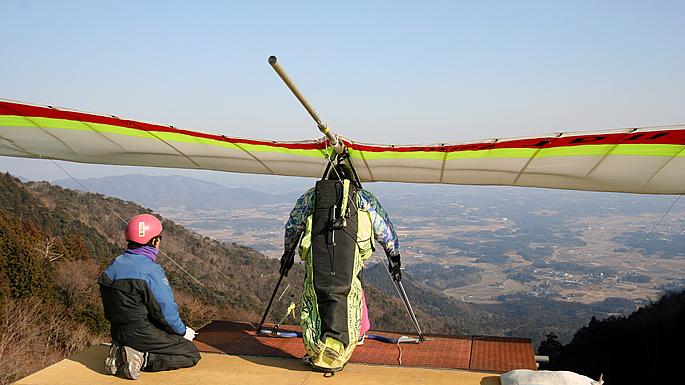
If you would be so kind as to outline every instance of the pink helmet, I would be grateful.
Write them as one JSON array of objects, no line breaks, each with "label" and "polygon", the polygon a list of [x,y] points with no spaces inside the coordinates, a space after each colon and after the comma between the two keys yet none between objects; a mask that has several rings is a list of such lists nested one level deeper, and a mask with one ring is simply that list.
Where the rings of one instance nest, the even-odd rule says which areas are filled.
[{"label": "pink helmet", "polygon": [[163,228],[161,223],[155,216],[148,214],[142,214],[134,217],[130,220],[126,226],[125,231],[126,240],[129,241],[145,245],[153,238],[161,234]]}]

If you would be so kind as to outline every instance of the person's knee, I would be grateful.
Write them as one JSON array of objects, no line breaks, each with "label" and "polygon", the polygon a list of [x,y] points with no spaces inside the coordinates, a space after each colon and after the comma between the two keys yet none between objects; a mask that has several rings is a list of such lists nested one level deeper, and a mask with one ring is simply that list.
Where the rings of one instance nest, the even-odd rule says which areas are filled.
[{"label": "person's knee", "polygon": [[188,355],[193,364],[191,365],[194,366],[200,361],[201,357],[201,356],[200,352],[196,349],[195,351]]},{"label": "person's knee", "polygon": [[196,364],[200,361],[201,357],[198,353],[198,356],[196,357],[191,357],[191,361],[193,362],[192,366],[198,365]]}]

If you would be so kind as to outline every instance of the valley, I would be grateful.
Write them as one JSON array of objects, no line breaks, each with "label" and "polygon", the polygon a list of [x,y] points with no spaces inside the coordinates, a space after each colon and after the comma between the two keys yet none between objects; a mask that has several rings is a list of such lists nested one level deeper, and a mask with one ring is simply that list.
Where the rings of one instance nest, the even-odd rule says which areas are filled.
[{"label": "valley", "polygon": [[[482,281],[468,285],[445,288],[442,292],[461,301],[476,303],[497,303],[499,296],[518,293],[584,303],[599,302],[611,297],[635,301],[636,306],[661,294],[664,290],[683,287],[685,266],[685,207],[677,204],[664,216],[675,197],[495,187],[431,186],[386,184],[369,186],[387,210],[400,238],[404,268],[411,273],[412,267],[421,264],[434,264],[442,267],[465,266],[477,268]],[[220,210],[187,210],[177,205],[155,208],[156,212],[202,235],[224,242],[249,246],[270,257],[279,258],[282,253],[283,226],[295,201],[278,202],[238,209]],[[384,255],[377,251],[367,266],[384,261]],[[649,236],[644,238],[661,219],[659,224]]]}]

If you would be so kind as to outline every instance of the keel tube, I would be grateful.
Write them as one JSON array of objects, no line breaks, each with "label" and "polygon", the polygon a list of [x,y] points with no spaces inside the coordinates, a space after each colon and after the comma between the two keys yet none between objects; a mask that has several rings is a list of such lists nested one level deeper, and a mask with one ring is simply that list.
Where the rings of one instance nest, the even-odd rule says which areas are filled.
[{"label": "keel tube", "polygon": [[320,118],[313,107],[310,104],[278,61],[278,59],[274,56],[270,56],[268,60],[269,63],[277,73],[315,121],[320,131],[325,134],[329,141],[331,146],[335,148],[336,153],[341,154],[344,152],[344,146],[342,142],[338,140],[337,135],[329,130],[330,129]]}]

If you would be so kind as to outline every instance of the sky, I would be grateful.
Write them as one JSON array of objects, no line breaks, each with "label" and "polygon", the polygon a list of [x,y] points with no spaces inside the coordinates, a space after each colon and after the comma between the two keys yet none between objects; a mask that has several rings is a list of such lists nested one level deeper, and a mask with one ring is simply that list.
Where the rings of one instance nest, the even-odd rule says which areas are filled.
[{"label": "sky", "polygon": [[[301,140],[321,137],[313,120],[266,61],[274,54],[330,129],[355,141],[388,144],[450,143],[498,137],[504,138],[568,131],[580,131],[685,124],[685,2],[679,1],[371,1],[152,1],[0,0],[0,98],[64,107],[233,136],[280,140]],[[0,170],[35,180],[50,180],[140,173],[154,175],[180,174],[230,184],[284,179],[213,172],[87,165],[0,157]]]}]

